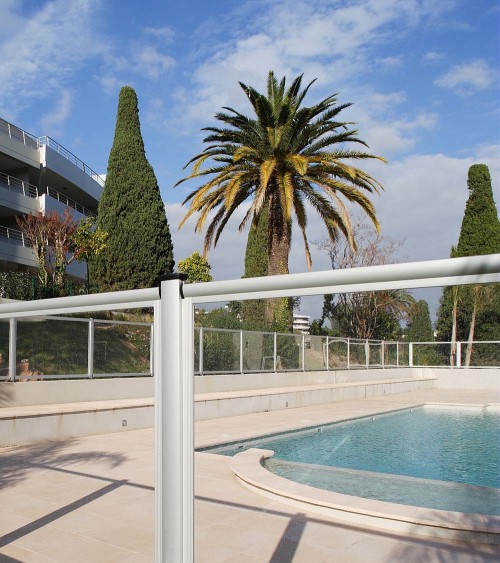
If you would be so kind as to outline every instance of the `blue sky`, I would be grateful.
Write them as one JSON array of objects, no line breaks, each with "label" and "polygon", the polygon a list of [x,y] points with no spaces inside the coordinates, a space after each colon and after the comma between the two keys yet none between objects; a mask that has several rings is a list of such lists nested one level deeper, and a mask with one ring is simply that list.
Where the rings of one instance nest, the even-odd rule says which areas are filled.
[{"label": "blue sky", "polygon": [[[361,137],[369,142],[372,151],[389,159],[389,165],[371,164],[367,168],[386,188],[375,202],[385,235],[405,240],[402,253],[408,261],[448,257],[451,245],[456,243],[467,195],[466,180],[468,166],[479,161],[490,165],[497,205],[499,190],[499,8],[497,0],[259,0],[173,1],[95,0],[0,0],[0,116],[37,135],[50,135],[99,172],[105,172],[114,131],[117,98],[120,87],[127,84],[136,88],[147,155],[156,172],[174,239],[176,261],[202,247],[201,236],[193,234],[193,223],[176,232],[184,210],[179,206],[190,187],[171,188],[183,176],[182,166],[202,149],[200,128],[211,123],[212,117],[223,105],[249,111],[248,103],[237,84],[239,80],[263,90],[268,70],[292,78],[303,72],[306,81],[318,78],[309,95],[310,103],[337,91],[339,102],[354,102],[345,117],[357,122]],[[233,236],[233,230],[221,238],[218,248],[209,256],[217,280],[241,276],[246,235]],[[293,245],[290,261],[291,271],[307,270],[300,241]],[[320,223],[310,216],[310,240],[324,236]],[[314,270],[329,268],[326,256],[313,252]]]}]

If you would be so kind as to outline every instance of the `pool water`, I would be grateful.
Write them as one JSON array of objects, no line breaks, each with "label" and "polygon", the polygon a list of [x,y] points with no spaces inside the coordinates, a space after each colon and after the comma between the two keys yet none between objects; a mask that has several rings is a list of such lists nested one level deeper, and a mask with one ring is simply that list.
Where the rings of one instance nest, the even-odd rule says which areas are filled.
[{"label": "pool water", "polygon": [[230,456],[251,446],[275,451],[274,457],[266,461],[266,467],[273,472],[298,482],[329,490],[391,502],[466,512],[498,514],[500,503],[500,417],[497,413],[477,408],[452,409],[448,408],[422,407],[282,435],[254,440],[215,451]]}]

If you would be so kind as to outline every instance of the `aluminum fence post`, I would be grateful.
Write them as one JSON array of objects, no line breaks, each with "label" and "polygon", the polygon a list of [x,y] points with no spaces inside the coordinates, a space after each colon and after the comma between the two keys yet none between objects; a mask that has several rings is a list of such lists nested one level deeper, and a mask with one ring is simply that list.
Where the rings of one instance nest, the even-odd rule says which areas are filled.
[{"label": "aluminum fence post", "polygon": [[330,370],[329,361],[329,337],[327,334],[326,339],[326,368],[328,372]]},{"label": "aluminum fence post", "polygon": [[277,370],[277,333],[275,332],[274,331],[273,349],[274,347],[273,354],[273,362],[274,372],[278,371]]},{"label": "aluminum fence post", "polygon": [[409,367],[413,367],[413,342],[409,342],[408,360],[409,366]]},{"label": "aluminum fence post", "polygon": [[457,368],[461,368],[462,352],[462,342],[458,341],[456,343],[456,366]]},{"label": "aluminum fence post", "polygon": [[94,327],[95,329],[94,323],[94,319],[90,317],[88,328],[88,377],[93,379],[94,373],[94,348],[95,336]]},{"label": "aluminum fence post", "polygon": [[399,341],[397,341],[396,344],[396,367],[399,368]]},{"label": "aluminum fence post", "polygon": [[13,317],[9,319],[9,373],[8,377],[9,381],[14,382],[16,377],[17,353],[17,319]]},{"label": "aluminum fence post", "polygon": [[384,340],[382,340],[381,343],[381,362],[382,368],[385,368],[385,361],[384,344]]},{"label": "aluminum fence post", "polygon": [[304,373],[305,371],[305,334],[302,334],[301,345],[302,356],[301,369]]},{"label": "aluminum fence post", "polygon": [[153,378],[154,375],[154,357],[155,353],[154,342],[154,324],[152,324],[150,330],[150,373]]},{"label": "aluminum fence post", "polygon": [[365,342],[365,359],[366,369],[370,368],[369,367],[370,361],[370,352],[368,339],[366,339]]},{"label": "aluminum fence post", "polygon": [[200,326],[199,339],[199,373],[202,377],[203,376],[204,364],[204,345],[203,341],[204,335],[204,328]]},{"label": "aluminum fence post", "polygon": [[350,370],[350,339],[348,336],[347,341],[347,369]]},{"label": "aluminum fence post", "polygon": [[240,330],[240,335],[239,342],[240,350],[239,365],[240,373],[243,374],[243,330]]},{"label": "aluminum fence post", "polygon": [[194,559],[194,539],[193,437],[193,309],[191,299],[182,299],[182,282],[187,277],[182,274],[172,274],[161,279],[160,301],[155,303],[155,450],[155,563],[191,563]]}]

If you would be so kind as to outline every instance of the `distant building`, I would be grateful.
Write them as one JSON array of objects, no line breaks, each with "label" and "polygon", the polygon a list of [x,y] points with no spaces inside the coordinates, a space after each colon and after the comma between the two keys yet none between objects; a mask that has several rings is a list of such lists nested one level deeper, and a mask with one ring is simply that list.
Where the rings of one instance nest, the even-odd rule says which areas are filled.
[{"label": "distant building", "polygon": [[310,318],[312,317],[306,315],[294,314],[293,319],[293,330],[299,332],[303,334],[310,334]]},{"label": "distant building", "polygon": [[[46,213],[55,210],[62,215],[67,207],[71,210],[76,221],[87,216],[95,216],[105,181],[85,163],[50,137],[36,137],[0,118],[0,271],[21,270],[37,270],[37,263],[29,244],[16,224],[16,216],[40,211]],[[68,275],[75,278],[84,278],[86,274],[85,264],[74,261],[68,268]]]}]

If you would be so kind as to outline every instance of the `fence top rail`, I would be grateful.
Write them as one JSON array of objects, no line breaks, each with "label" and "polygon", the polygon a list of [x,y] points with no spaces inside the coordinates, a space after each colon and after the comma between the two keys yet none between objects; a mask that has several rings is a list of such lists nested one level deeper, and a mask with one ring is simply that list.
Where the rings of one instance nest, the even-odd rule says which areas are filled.
[{"label": "fence top rail", "polygon": [[65,297],[8,303],[0,305],[0,318],[43,316],[53,313],[58,314],[95,311],[152,307],[160,297],[159,288],[141,289]]},{"label": "fence top rail", "polygon": [[365,267],[341,270],[332,270],[241,279],[188,284],[183,287],[184,296],[192,299],[194,303],[205,303],[217,301],[227,301],[233,299],[242,300],[275,297],[287,297],[297,295],[310,295],[367,291],[374,291],[384,289],[404,289],[480,283],[494,283],[500,281],[500,253],[479,256]]}]

